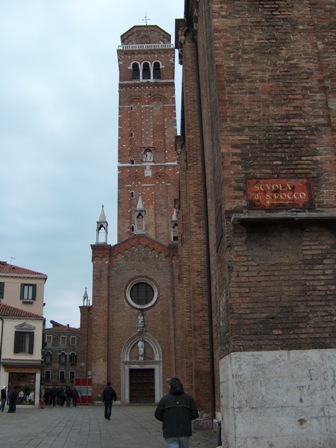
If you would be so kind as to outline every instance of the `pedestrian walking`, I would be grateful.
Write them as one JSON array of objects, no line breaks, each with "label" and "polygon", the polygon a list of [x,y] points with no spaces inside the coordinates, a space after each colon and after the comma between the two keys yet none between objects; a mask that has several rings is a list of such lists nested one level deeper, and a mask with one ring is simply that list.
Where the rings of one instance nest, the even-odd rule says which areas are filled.
[{"label": "pedestrian walking", "polygon": [[170,389],[169,393],[160,399],[155,412],[155,418],[162,422],[163,436],[165,439],[167,448],[190,448],[190,437],[192,434],[192,420],[196,419],[199,415],[193,398],[184,392],[183,386],[180,380],[176,377],[169,380],[168,382]]},{"label": "pedestrian walking", "polygon": [[73,407],[76,407],[77,405],[77,403],[79,396],[78,392],[76,388],[74,388],[72,394],[72,399]]},{"label": "pedestrian walking", "polygon": [[117,396],[115,390],[111,387],[111,383],[107,381],[107,385],[103,391],[102,400],[105,406],[104,414],[105,418],[105,419],[110,420],[111,415],[112,411],[112,407],[113,401],[117,401]]},{"label": "pedestrian walking", "polygon": [[9,401],[8,413],[15,413],[16,411],[16,405],[18,397],[18,395],[17,388],[13,388],[9,393],[8,401]]},{"label": "pedestrian walking", "polygon": [[5,406],[6,408],[7,394],[7,386],[3,386],[3,388],[1,390],[1,404],[0,409],[1,407],[1,412],[4,412]]},{"label": "pedestrian walking", "polygon": [[66,400],[66,407],[70,407],[72,398],[72,392],[69,386],[66,386],[65,394]]}]

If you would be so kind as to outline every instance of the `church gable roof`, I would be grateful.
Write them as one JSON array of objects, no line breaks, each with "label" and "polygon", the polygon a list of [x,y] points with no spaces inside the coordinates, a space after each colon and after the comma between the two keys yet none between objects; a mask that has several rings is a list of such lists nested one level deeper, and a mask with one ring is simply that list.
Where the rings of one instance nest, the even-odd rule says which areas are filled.
[{"label": "church gable roof", "polygon": [[113,253],[125,254],[138,249],[139,247],[145,249],[156,252],[158,255],[162,255],[166,257],[172,256],[176,249],[175,246],[167,246],[145,235],[135,235],[111,247]]}]

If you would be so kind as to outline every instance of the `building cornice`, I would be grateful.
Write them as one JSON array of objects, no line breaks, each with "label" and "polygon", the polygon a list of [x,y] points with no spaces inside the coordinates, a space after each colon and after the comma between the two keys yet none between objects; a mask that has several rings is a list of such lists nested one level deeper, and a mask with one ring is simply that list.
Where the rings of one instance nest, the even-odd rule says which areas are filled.
[{"label": "building cornice", "polygon": [[118,50],[128,51],[132,50],[145,50],[170,49],[174,49],[174,44],[132,44],[128,45],[120,45],[118,46]]}]

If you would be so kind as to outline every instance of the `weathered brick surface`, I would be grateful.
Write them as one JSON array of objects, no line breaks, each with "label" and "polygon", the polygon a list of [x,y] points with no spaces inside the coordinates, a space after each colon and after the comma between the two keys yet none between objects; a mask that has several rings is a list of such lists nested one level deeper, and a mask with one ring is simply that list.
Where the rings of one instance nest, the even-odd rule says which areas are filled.
[{"label": "weathered brick surface", "polygon": [[324,82],[324,68],[321,63],[315,32],[318,25],[313,19],[314,10],[308,1],[298,2],[272,1],[220,2],[213,1],[216,66],[219,81],[218,100],[222,139],[222,160],[226,181],[224,185],[227,211],[246,207],[246,194],[243,186],[247,177],[308,177],[314,180],[316,207],[334,208],[335,180],[333,175],[334,157],[333,137]]},{"label": "weathered brick surface", "polygon": [[[88,345],[88,365],[93,377],[92,397],[93,401],[101,400],[101,393],[107,380],[112,382],[121,401],[125,401],[124,388],[123,368],[125,362],[121,357],[126,344],[133,338],[150,335],[158,344],[162,352],[162,378],[166,379],[174,375],[175,370],[174,347],[174,320],[173,316],[174,298],[176,294],[174,280],[177,276],[176,264],[177,254],[176,246],[167,247],[144,236],[135,236],[115,246],[105,245],[92,246],[93,252],[93,305],[89,307],[81,307],[81,331],[83,335],[82,343]],[[134,308],[127,299],[126,290],[129,283],[137,278],[155,283],[158,293],[158,298],[154,305],[144,311],[145,321],[145,330],[139,334],[137,327],[137,315],[139,310]],[[149,354],[147,346],[147,359],[152,365],[154,357]],[[138,366],[139,362],[136,356],[133,361],[133,366]],[[85,355],[82,347],[82,360]],[[146,363],[142,363],[142,367],[146,367]],[[85,331],[90,337],[86,338]]]},{"label": "weathered brick surface", "polygon": [[[177,197],[178,173],[174,143],[176,131],[175,89],[174,76],[174,48],[170,47],[170,36],[155,26],[136,27],[131,31],[122,36],[122,43],[124,47],[119,48],[118,57],[120,78],[119,87],[119,133],[118,156],[119,167],[118,180],[118,242],[132,236],[131,226],[135,224],[135,213],[140,194],[146,211],[146,230],[148,235],[166,244],[171,243],[171,236],[169,224],[173,215],[174,201]],[[132,80],[132,63],[137,62],[141,64],[147,61],[153,64],[155,60],[161,62],[161,79],[141,82]],[[167,45],[167,47],[126,49],[125,45],[159,44]],[[153,163],[145,161],[144,152],[149,147],[153,153]]]},{"label": "weathered brick surface", "polygon": [[[265,0],[227,1],[213,0],[209,2],[189,0],[186,4],[186,42],[182,45],[184,77],[184,131],[187,166],[181,169],[181,184],[186,183],[180,194],[186,196],[181,208],[182,238],[204,214],[186,205],[201,193],[200,179],[190,176],[188,163],[201,174],[203,158],[195,159],[194,147],[204,151],[205,180],[209,231],[213,329],[215,337],[215,362],[232,351],[334,348],[336,343],[335,323],[335,240],[334,221],[284,221],[278,220],[240,223],[231,221],[233,212],[248,215],[268,212],[268,210],[250,211],[247,204],[246,180],[252,178],[309,179],[313,185],[314,205],[308,212],[328,213],[336,211],[335,120],[335,88],[336,44],[335,33],[336,3],[329,1],[303,1]],[[205,259],[204,249],[192,254],[181,251],[180,263],[190,269],[184,280],[185,284],[193,280],[193,267]],[[191,40],[195,46],[194,65],[189,62]],[[197,134],[188,125],[194,121],[202,130]],[[189,79],[199,76],[196,86]]]}]

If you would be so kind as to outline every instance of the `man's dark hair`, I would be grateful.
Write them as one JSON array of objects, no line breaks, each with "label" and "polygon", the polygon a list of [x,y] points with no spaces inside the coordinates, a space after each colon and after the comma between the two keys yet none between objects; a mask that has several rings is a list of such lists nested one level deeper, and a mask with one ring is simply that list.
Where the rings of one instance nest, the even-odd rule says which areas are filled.
[{"label": "man's dark hair", "polygon": [[107,386],[110,386],[112,384],[109,382],[107,382]]}]

